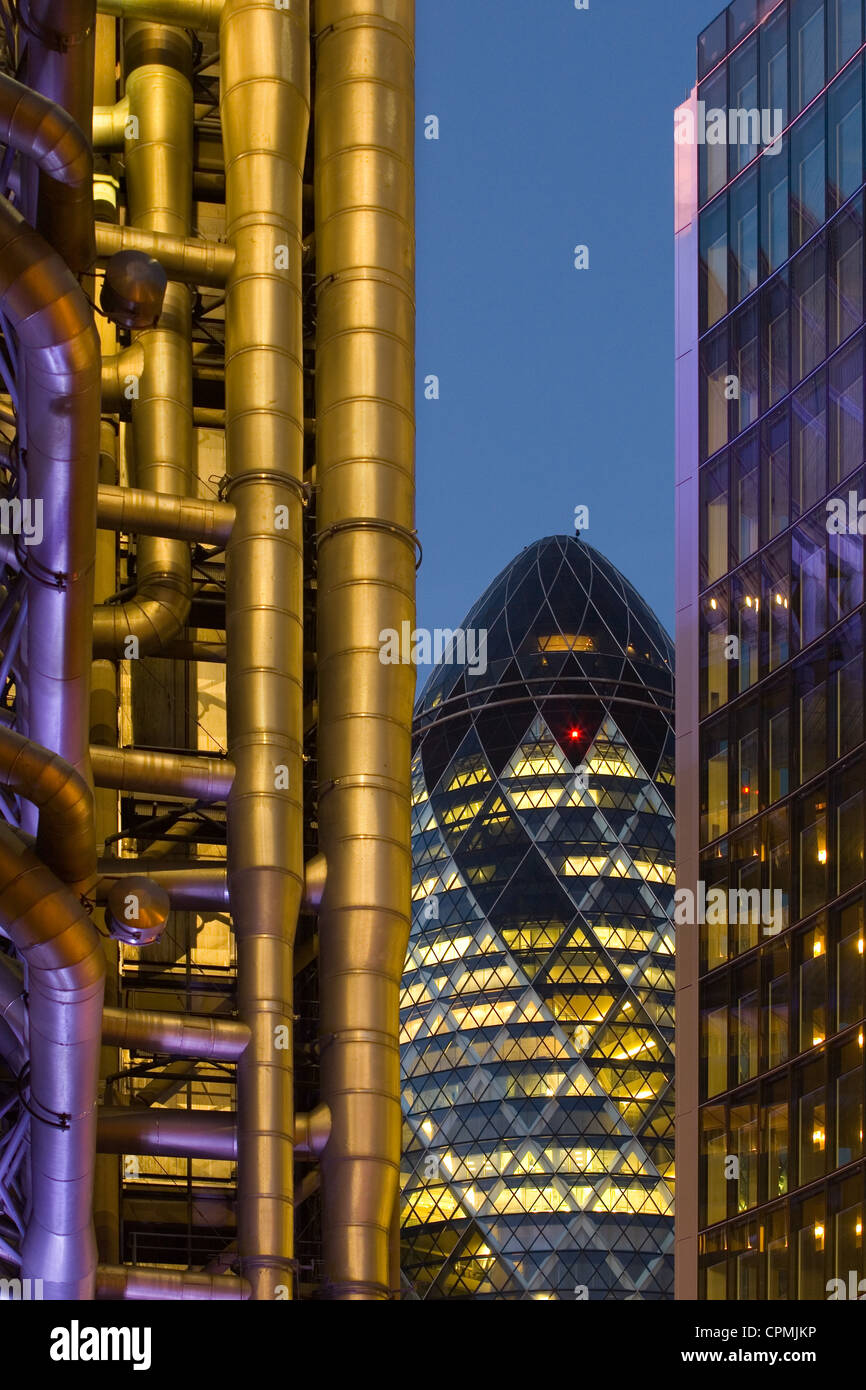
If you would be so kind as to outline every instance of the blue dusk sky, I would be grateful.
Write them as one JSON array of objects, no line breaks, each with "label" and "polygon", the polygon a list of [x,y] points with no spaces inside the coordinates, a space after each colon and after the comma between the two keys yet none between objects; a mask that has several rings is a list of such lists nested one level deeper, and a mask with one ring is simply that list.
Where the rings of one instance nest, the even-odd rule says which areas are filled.
[{"label": "blue dusk sky", "polygon": [[[417,56],[418,452],[417,523],[425,557],[418,578],[418,625],[455,628],[490,581],[524,546],[547,534],[573,532],[575,506],[589,506],[587,541],[605,554],[639,590],[670,631],[673,623],[673,112],[695,81],[697,35],[723,7],[717,0],[589,0],[589,10],[576,11],[573,0],[418,0]],[[574,269],[576,245],[589,247],[589,270]],[[425,139],[425,117],[439,118],[439,141]],[[425,380],[439,377],[439,400],[425,400]]]}]

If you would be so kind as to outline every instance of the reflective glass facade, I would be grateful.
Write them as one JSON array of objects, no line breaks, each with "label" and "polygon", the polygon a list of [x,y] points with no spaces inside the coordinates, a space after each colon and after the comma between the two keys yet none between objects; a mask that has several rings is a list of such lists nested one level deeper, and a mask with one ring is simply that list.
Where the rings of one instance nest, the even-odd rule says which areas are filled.
[{"label": "reflective glass facade", "polygon": [[672,644],[651,611],[615,567],[576,537],[551,537],[524,550],[493,582],[464,621],[463,632],[487,633],[487,670],[473,674],[465,663],[436,666],[417,705],[414,759],[414,917],[402,997],[402,1060],[404,1077],[403,1272],[419,1298],[554,1299],[658,1299],[672,1296],[673,1202],[673,815]]},{"label": "reflective glass facade", "polygon": [[679,302],[693,305],[693,343],[681,318],[678,339],[680,494],[677,661],[681,677],[680,720],[680,803],[678,882],[777,894],[778,918],[769,923],[756,906],[697,925],[694,952],[681,955],[681,989],[698,986],[698,1007],[687,1023],[698,1064],[683,1082],[680,1173],[695,1164],[694,1221],[683,1206],[683,1260],[696,1262],[697,1296],[710,1299],[826,1299],[829,1279],[862,1274],[864,985],[863,539],[856,506],[866,495],[864,471],[864,18],[861,0],[803,0],[758,4],[732,4],[700,38],[697,100],[708,107],[778,108],[785,112],[780,147],[699,144],[691,221],[682,209],[688,174],[678,177]]}]

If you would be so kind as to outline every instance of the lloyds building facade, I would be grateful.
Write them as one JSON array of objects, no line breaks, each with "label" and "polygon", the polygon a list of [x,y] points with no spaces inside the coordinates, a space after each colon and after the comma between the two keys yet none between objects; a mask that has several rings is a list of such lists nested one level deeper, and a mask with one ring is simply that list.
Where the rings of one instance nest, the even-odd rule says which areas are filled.
[{"label": "lloyds building facade", "polygon": [[[831,1279],[863,1275],[864,938],[863,543],[857,507],[864,496],[864,18],[861,0],[736,0],[699,36],[697,86],[677,114],[676,187],[677,565],[677,888],[720,887],[728,894],[727,919],[678,927],[677,1290],[684,1299],[824,1300]],[[775,895],[777,920],[730,908],[756,889]]]}]

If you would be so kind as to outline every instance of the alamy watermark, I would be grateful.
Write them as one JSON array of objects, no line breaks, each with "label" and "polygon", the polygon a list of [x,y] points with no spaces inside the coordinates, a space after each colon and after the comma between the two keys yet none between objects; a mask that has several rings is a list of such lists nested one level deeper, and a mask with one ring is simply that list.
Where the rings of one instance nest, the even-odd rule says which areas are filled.
[{"label": "alamy watermark", "polygon": [[784,925],[784,896],[782,890],[728,889],[718,886],[708,889],[704,882],[698,881],[696,894],[690,888],[675,889],[673,921],[675,926],[761,924],[765,935],[777,935]]},{"label": "alamy watermark", "polygon": [[17,498],[0,498],[0,534],[22,536],[25,545],[40,545],[43,538],[43,499],[23,499]]},{"label": "alamy watermark", "polygon": [[395,629],[383,629],[379,635],[380,650],[379,659],[382,664],[426,665],[430,664],[465,665],[469,675],[484,675],[487,670],[487,644],[488,634],[486,629],[413,629],[410,621],[403,621],[399,632]]},{"label": "alamy watermark", "polygon": [[784,126],[784,113],[782,109],[734,108],[708,108],[706,102],[698,100],[696,112],[689,106],[678,108],[675,119],[675,142],[681,145],[719,145],[764,146],[767,155],[776,155],[782,151],[781,137]]}]

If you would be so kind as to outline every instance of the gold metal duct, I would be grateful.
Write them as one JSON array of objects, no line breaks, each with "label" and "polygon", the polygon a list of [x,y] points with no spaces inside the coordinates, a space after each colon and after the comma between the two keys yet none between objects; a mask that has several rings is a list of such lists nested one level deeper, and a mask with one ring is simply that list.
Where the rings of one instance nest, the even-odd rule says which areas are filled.
[{"label": "gold metal duct", "polygon": [[294,935],[303,888],[302,798],[303,640],[302,476],[304,435],[301,272],[302,183],[309,122],[309,0],[291,0],[287,8],[277,8],[271,0],[226,0],[220,25],[221,107],[226,174],[226,227],[235,259],[226,294],[226,443],[230,498],[236,512],[227,553],[227,671],[228,749],[236,770],[228,807],[228,884],[238,951],[238,1012],[253,1034],[238,1067],[239,1166],[237,1211],[241,1269],[257,1299],[291,1296],[293,1282],[293,1057],[291,1049]]},{"label": "gold metal duct", "polygon": [[[126,138],[126,162],[130,217],[134,228],[186,239],[192,224],[192,47],[190,35],[161,25],[129,22],[126,26],[127,88],[131,115],[138,124]],[[159,325],[138,335],[135,344],[143,350],[142,368],[132,412],[136,480],[140,488],[179,497],[189,494],[192,460],[191,293],[184,284],[169,283]],[[159,650],[162,643],[178,635],[186,624],[191,600],[190,551],[185,541],[145,536],[137,544],[137,595],[125,603],[98,606],[94,616],[94,652],[97,657],[142,656]]]},{"label": "gold metal duct", "polygon": [[415,669],[381,664],[379,632],[414,619],[414,0],[318,0],[315,181],[318,328],[316,350],[318,523],[319,837],[328,872],[319,919],[322,1100],[331,1108],[332,1128],[322,1159],[324,1263],[328,1294],[340,1300],[389,1298],[389,1234],[398,1185],[401,1148],[399,994],[410,920],[410,754]]},{"label": "gold metal duct", "polygon": [[[97,7],[100,13],[130,19],[143,19],[186,27],[195,30],[218,30],[224,0],[98,0]],[[281,4],[283,0],[272,0],[275,9]]]}]

